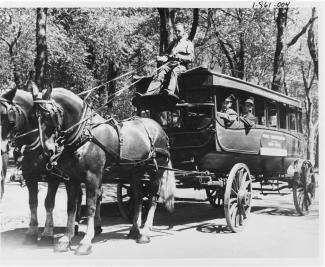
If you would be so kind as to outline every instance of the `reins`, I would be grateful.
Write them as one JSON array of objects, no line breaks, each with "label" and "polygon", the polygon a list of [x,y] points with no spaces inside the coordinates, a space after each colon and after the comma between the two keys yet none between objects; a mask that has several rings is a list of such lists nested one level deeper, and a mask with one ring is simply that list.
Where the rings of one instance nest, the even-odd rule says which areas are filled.
[{"label": "reins", "polygon": [[90,93],[110,83],[111,82],[118,80],[133,73],[140,68],[141,68],[146,65],[150,65],[152,63],[156,61],[154,60],[152,60],[146,63],[141,65],[133,70],[121,75],[110,80],[100,85],[95,87],[82,92],[77,95],[80,96],[84,95],[88,93],[84,100],[85,100],[89,97]]},{"label": "reins", "polygon": [[[141,81],[141,79],[138,80],[130,84],[115,92],[108,96],[109,100],[91,113],[91,114],[82,120],[71,126],[66,130],[61,132],[65,133],[63,134],[67,134],[69,133],[76,127],[80,124],[84,123],[83,122],[88,120],[95,115],[102,109],[107,106],[110,102],[114,100],[114,96],[115,97],[127,89]],[[89,93],[97,89],[114,80],[116,80],[122,77],[127,75],[125,73],[124,75],[117,77],[101,85],[88,90],[81,93],[78,96],[88,93]],[[164,64],[155,70],[156,72],[168,63]],[[131,73],[135,71],[135,70],[131,72]]]}]

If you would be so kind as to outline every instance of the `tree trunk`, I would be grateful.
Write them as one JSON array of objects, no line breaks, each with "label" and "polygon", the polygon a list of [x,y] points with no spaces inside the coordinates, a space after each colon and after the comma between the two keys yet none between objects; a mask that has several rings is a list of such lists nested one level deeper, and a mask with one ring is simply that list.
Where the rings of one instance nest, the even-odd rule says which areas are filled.
[{"label": "tree trunk", "polygon": [[277,33],[276,48],[274,58],[273,75],[273,79],[271,89],[275,91],[281,91],[281,87],[284,82],[284,30],[286,26],[287,22],[287,18],[288,8],[279,8],[278,13],[277,20],[276,18],[277,29]]},{"label": "tree trunk", "polygon": [[172,9],[166,8],[158,8],[158,10],[160,17],[160,45],[159,54],[162,55],[165,53],[169,45],[173,39],[174,37],[174,33],[175,15],[176,11]]},{"label": "tree trunk", "polygon": [[42,89],[45,87],[46,80],[47,62],[47,53],[46,32],[47,12],[47,8],[37,8],[36,32],[36,48],[35,71],[35,81],[38,86]]},{"label": "tree trunk", "polygon": [[[106,101],[108,108],[112,108],[113,106],[113,102],[111,101],[108,103],[109,100],[111,100],[111,95],[116,92],[116,81],[112,81],[114,82],[110,82],[106,87],[106,89],[104,93],[103,100]],[[110,60],[108,64],[108,66],[107,81],[108,81],[117,77],[120,73],[120,68],[116,63],[111,60]]]},{"label": "tree trunk", "polygon": [[191,41],[193,41],[194,38],[197,30],[199,19],[199,10],[198,8],[194,8],[193,11],[193,20],[191,29],[188,39]]},{"label": "tree trunk", "polygon": [[312,11],[312,16],[311,21],[312,21],[308,31],[308,37],[307,41],[310,54],[313,61],[314,67],[314,71],[316,75],[316,76],[318,80],[318,53],[315,40],[314,27],[313,29],[314,23],[314,21],[316,17],[316,8],[313,8]]},{"label": "tree trunk", "polygon": [[312,123],[310,126],[310,133],[308,139],[308,140],[307,159],[311,161],[314,166],[316,162],[316,153],[318,152],[317,149],[316,145],[318,145],[317,143],[316,136],[318,129],[318,121],[313,125]]},{"label": "tree trunk", "polygon": [[316,142],[315,146],[316,144],[315,153],[315,162],[314,166],[315,168],[319,168],[319,130],[317,130],[316,135]]}]

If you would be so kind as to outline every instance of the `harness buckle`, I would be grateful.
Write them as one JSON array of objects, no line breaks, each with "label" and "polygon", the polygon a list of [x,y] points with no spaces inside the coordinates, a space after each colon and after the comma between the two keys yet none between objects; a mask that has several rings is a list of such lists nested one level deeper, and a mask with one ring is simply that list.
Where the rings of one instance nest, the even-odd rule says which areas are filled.
[{"label": "harness buckle", "polygon": [[46,170],[48,171],[52,171],[54,167],[55,166],[51,163],[49,161],[46,165]]}]

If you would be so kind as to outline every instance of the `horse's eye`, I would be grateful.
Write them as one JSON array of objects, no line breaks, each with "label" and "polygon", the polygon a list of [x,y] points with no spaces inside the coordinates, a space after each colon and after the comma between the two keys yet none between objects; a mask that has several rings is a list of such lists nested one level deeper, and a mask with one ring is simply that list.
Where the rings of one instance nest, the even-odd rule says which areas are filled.
[{"label": "horse's eye", "polygon": [[52,117],[51,116],[50,112],[46,111],[44,113],[44,117],[48,118]]}]

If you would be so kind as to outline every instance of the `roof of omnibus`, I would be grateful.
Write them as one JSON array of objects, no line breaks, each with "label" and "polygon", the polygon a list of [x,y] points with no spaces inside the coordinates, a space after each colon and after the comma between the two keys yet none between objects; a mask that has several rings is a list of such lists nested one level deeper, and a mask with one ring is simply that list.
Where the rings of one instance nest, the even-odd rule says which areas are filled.
[{"label": "roof of omnibus", "polygon": [[[255,84],[236,78],[226,75],[220,73],[214,72],[202,67],[191,69],[185,72],[183,75],[191,75],[193,78],[193,75],[203,75],[207,77],[200,81],[200,88],[205,87],[217,86],[228,88],[244,91],[251,94],[257,95],[279,102],[297,107],[301,107],[300,101],[292,97],[283,94]],[[195,86],[194,85],[198,83],[192,81],[188,84]]]}]

